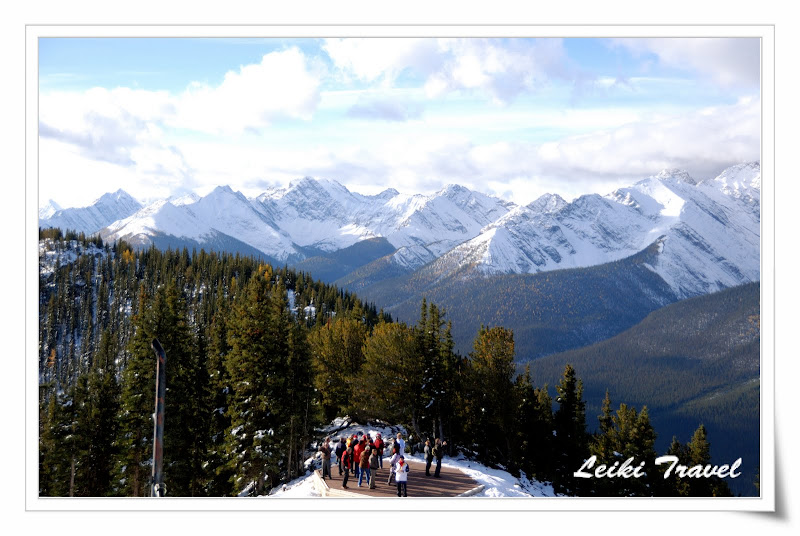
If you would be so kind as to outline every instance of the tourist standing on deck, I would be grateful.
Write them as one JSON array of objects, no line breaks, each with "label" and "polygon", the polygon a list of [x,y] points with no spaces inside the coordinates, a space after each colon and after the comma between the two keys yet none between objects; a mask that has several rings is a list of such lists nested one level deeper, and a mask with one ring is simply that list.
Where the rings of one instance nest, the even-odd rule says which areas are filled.
[{"label": "tourist standing on deck", "polygon": [[444,455],[444,447],[447,443],[446,441],[442,443],[441,438],[436,438],[435,443],[433,450],[433,455],[436,459],[437,463],[434,475],[435,478],[440,478],[440,471],[441,467],[442,459]]},{"label": "tourist standing on deck", "polygon": [[343,468],[342,457],[347,447],[345,442],[345,438],[342,436],[337,444],[335,448],[335,454],[337,458],[338,462],[339,476],[342,476]]},{"label": "tourist standing on deck", "polygon": [[382,462],[384,453],[384,449],[385,445],[383,441],[380,433],[377,433],[375,443],[375,447],[377,451],[379,464],[379,468],[383,469],[382,468]]},{"label": "tourist standing on deck", "polygon": [[342,483],[342,487],[347,490],[347,484],[350,474],[350,469],[353,463],[353,448],[350,444],[346,449],[343,455],[343,460],[344,474]]},{"label": "tourist standing on deck", "polygon": [[426,466],[425,472],[426,476],[430,476],[430,468],[434,457],[431,446],[429,440],[425,440],[424,455]]},{"label": "tourist standing on deck", "polygon": [[326,474],[328,478],[332,478],[331,473],[331,456],[330,437],[326,437],[323,443],[319,448],[319,452],[321,453],[322,461],[322,477],[324,481]]},{"label": "tourist standing on deck", "polygon": [[359,478],[360,470],[360,465],[362,454],[365,448],[365,442],[364,437],[354,445],[354,454],[355,476]]},{"label": "tourist standing on deck", "polygon": [[399,446],[399,454],[404,457],[406,442],[402,439],[402,435],[399,431],[396,436],[396,442]]},{"label": "tourist standing on deck", "polygon": [[369,488],[375,490],[376,486],[377,471],[379,467],[378,457],[378,448],[371,449],[369,460],[370,471]]},{"label": "tourist standing on deck", "polygon": [[396,464],[400,456],[399,451],[399,446],[396,442],[393,446],[393,452],[392,456],[389,461],[390,467],[390,472],[389,477],[386,484],[391,484],[391,480],[395,474]]},{"label": "tourist standing on deck", "polygon": [[364,450],[361,454],[359,465],[360,468],[358,480],[358,487],[361,487],[362,480],[366,477],[366,484],[369,485],[370,475],[370,464],[369,460],[370,450],[369,446],[365,446]]},{"label": "tourist standing on deck", "polygon": [[409,466],[404,460],[404,456],[400,455],[396,467],[397,497],[407,497],[407,485]]}]

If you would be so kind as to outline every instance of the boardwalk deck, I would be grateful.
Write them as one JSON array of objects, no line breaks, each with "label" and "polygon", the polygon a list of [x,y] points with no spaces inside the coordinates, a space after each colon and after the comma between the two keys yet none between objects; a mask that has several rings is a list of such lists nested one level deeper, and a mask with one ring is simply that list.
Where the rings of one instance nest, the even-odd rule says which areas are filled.
[{"label": "boardwalk deck", "polygon": [[[425,464],[414,460],[410,460],[410,469],[407,487],[408,497],[455,497],[474,490],[479,487],[479,483],[458,469],[443,466],[438,479],[433,476],[435,463],[431,466],[431,477],[425,476]],[[329,490],[321,494],[333,496],[390,497],[397,498],[397,488],[393,479],[391,485],[387,484],[389,474],[388,463],[384,459],[384,468],[377,470],[376,488],[371,490],[366,482],[362,482],[362,486],[358,488],[358,480],[351,475],[348,481],[348,489],[342,489],[342,477],[338,475],[338,467],[334,465],[332,469],[333,478],[324,480]],[[320,470],[316,472],[320,477]]]}]

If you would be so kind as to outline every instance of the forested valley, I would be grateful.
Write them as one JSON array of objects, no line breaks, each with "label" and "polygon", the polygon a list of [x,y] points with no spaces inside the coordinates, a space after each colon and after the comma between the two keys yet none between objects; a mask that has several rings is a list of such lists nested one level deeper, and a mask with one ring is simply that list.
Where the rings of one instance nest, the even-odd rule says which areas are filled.
[{"label": "forested valley", "polygon": [[[635,496],[703,496],[731,494],[722,478],[663,479],[663,466],[639,479],[578,479],[572,475],[590,455],[610,466],[631,457],[652,462],[657,438],[646,407],[636,408],[621,403],[616,411],[607,392],[595,433],[588,432],[583,383],[572,365],[566,365],[552,396],[548,385],[536,386],[529,370],[516,373],[514,333],[501,326],[483,326],[475,335],[472,351],[463,356],[455,350],[447,312],[422,298],[416,325],[403,324],[352,294],[314,280],[304,272],[264,264],[253,258],[201,251],[137,250],[121,241],[109,246],[96,238],[52,229],[40,231],[39,350],[39,492],[41,496],[120,497],[150,495],[155,363],[151,342],[156,337],[167,352],[167,384],[164,441],[164,477],[168,496],[203,496],[260,495],[305,473],[322,425],[343,414],[357,421],[379,421],[404,425],[417,439],[443,437],[451,450],[526,477],[553,483],[556,492],[568,495]],[[700,424],[686,444],[674,439],[669,448],[685,465],[709,464],[711,457],[706,428]]]}]

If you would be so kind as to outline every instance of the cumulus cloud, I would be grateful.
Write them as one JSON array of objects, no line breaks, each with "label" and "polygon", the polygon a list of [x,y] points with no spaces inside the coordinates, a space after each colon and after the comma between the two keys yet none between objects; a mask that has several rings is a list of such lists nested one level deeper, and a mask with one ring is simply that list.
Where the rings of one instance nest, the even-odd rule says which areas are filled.
[{"label": "cumulus cloud", "polygon": [[182,93],[174,95],[164,91],[149,91],[126,88],[94,88],[84,92],[45,92],[40,97],[40,122],[43,136],[49,136],[82,146],[95,157],[127,151],[143,137],[153,137],[153,133],[165,127],[175,127],[216,134],[236,134],[268,127],[273,121],[288,118],[307,120],[312,116],[319,101],[320,64],[310,61],[296,48],[265,54],[260,63],[242,66],[238,71],[229,71],[220,85],[215,86],[194,82]]},{"label": "cumulus cloud", "polygon": [[135,165],[130,153],[137,145],[154,141],[153,128],[171,109],[168,93],[164,92],[139,91],[126,88],[107,89],[103,88],[95,88],[83,93],[60,92],[44,94],[40,99],[40,113],[39,132],[40,136],[74,145],[88,158],[125,166]]},{"label": "cumulus cloud", "polygon": [[756,38],[628,38],[624,39],[613,39],[611,43],[625,48],[639,56],[649,53],[655,54],[663,65],[675,68],[692,70],[725,88],[739,86],[758,87],[760,82],[760,40]]},{"label": "cumulus cloud", "polygon": [[500,43],[496,40],[486,39],[441,39],[439,43],[440,52],[445,56],[441,68],[430,76],[425,86],[429,95],[436,96],[450,91],[463,90],[477,90],[491,96],[496,102],[507,103],[515,99],[519,94],[545,86],[554,78],[568,80],[574,76],[570,71],[570,64],[560,39],[512,41]]},{"label": "cumulus cloud", "polygon": [[613,129],[569,138],[541,145],[537,152],[538,168],[545,174],[578,177],[584,174],[599,176],[644,176],[667,167],[682,167],[699,179],[710,177],[732,163],[760,159],[760,102],[756,99],[743,99],[734,105],[713,107],[679,115],[660,117],[629,124]]},{"label": "cumulus cloud", "polygon": [[[66,150],[56,150],[57,145],[48,142],[40,147],[40,161],[62,158],[70,165],[47,167],[55,173],[54,181],[68,181],[72,178],[106,175],[110,184],[117,178],[124,182],[116,187],[134,184],[148,197],[164,191],[196,185],[196,168],[190,165],[175,137],[175,127],[218,135],[238,135],[267,128],[275,121],[287,119],[309,119],[316,109],[319,99],[320,63],[308,60],[296,47],[264,55],[260,63],[243,66],[227,74],[218,86],[194,83],[180,94],[158,91],[137,90],[121,87],[110,89],[98,87],[82,92],[46,91],[40,94],[39,132],[41,139],[63,144]],[[111,168],[88,164],[88,162],[112,164]],[[134,173],[133,178],[118,168],[128,168]],[[87,159],[87,165],[81,164],[76,157]]]},{"label": "cumulus cloud", "polygon": [[553,78],[570,80],[574,77],[562,41],[558,39],[522,39],[500,40],[496,39],[408,38],[340,38],[327,40],[323,47],[337,68],[350,77],[367,82],[379,81],[386,86],[392,86],[403,72],[422,79],[427,95],[434,98],[453,91],[477,91],[501,103],[508,103],[525,91],[534,90],[548,83]]},{"label": "cumulus cloud", "polygon": [[229,71],[220,85],[214,86],[198,83],[191,84],[184,93],[175,98],[176,114],[168,119],[168,123],[175,126],[213,133],[237,134],[249,130],[258,130],[266,127],[276,120],[288,118],[307,120],[311,118],[320,100],[319,86],[322,68],[320,64],[309,61],[298,48],[264,54],[261,63],[243,66],[237,71]]},{"label": "cumulus cloud", "polygon": [[380,81],[390,87],[405,69],[412,69],[417,73],[425,77],[440,68],[442,62],[437,40],[429,38],[327,38],[322,47],[339,70],[346,76],[365,82]]},{"label": "cumulus cloud", "polygon": [[[545,143],[510,141],[477,144],[466,137],[425,134],[411,140],[399,137],[377,144],[341,151],[316,153],[301,173],[333,178],[365,192],[364,185],[377,184],[375,191],[391,186],[405,192],[433,192],[451,181],[521,203],[528,203],[544,193],[557,193],[568,199],[587,193],[607,193],[618,187],[657,173],[664,168],[683,168],[698,180],[714,177],[725,168],[736,163],[760,159],[760,102],[753,97],[734,104],[678,114],[643,118],[629,123]],[[295,168],[295,176],[302,171]]]}]

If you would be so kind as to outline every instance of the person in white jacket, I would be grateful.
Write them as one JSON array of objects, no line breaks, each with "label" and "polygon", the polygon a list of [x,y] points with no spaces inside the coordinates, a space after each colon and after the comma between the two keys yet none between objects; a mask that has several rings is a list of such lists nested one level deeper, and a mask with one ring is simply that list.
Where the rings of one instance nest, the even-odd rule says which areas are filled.
[{"label": "person in white jacket", "polygon": [[404,461],[404,456],[400,455],[395,469],[397,486],[397,497],[407,497],[407,484],[409,469],[409,464]]},{"label": "person in white jacket", "polygon": [[391,484],[391,480],[395,475],[396,465],[398,461],[401,456],[399,452],[399,446],[395,445],[392,456],[389,461],[390,469],[389,477],[386,484]]},{"label": "person in white jacket", "polygon": [[406,443],[402,438],[402,435],[399,431],[396,436],[396,442],[399,446],[399,452],[401,456],[404,456]]}]

